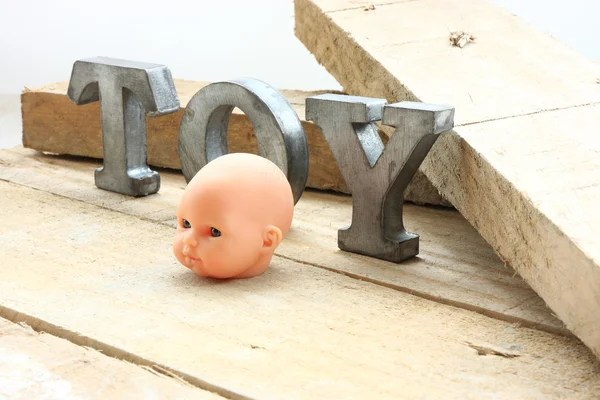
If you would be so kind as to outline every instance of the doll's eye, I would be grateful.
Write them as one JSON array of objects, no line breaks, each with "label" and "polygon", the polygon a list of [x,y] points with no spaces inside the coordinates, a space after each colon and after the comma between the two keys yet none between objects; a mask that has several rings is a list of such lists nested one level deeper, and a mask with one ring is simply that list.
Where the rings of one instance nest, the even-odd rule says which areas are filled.
[{"label": "doll's eye", "polygon": [[191,228],[191,226],[190,222],[185,219],[183,219],[182,222],[182,226],[187,229]]},{"label": "doll's eye", "polygon": [[217,229],[213,227],[211,227],[211,236],[214,237],[219,237],[221,236],[221,232]]}]

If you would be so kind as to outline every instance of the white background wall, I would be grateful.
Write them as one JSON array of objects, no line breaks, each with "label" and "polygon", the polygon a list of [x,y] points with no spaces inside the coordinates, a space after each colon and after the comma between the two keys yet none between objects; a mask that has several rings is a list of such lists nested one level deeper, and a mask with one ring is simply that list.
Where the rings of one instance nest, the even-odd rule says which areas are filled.
[{"label": "white background wall", "polygon": [[[0,148],[20,145],[20,120],[19,95],[24,86],[33,87],[68,79],[74,60],[99,55],[166,64],[176,78],[210,81],[246,76],[259,78],[279,88],[314,89],[339,89],[337,82],[320,66],[293,34],[293,0],[108,0],[96,1],[74,0],[0,0]],[[600,64],[600,0],[493,0],[542,30],[546,31]]]}]

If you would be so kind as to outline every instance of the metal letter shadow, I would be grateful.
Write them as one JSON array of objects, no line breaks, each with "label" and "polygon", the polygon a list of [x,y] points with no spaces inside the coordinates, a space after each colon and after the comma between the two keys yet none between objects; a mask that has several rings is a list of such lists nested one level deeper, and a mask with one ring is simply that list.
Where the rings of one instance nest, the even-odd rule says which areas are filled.
[{"label": "metal letter shadow", "polygon": [[[320,126],[352,195],[353,209],[351,226],[338,231],[338,247],[343,250],[370,256],[394,262],[400,262],[415,256],[419,253],[419,236],[405,230],[402,215],[405,189],[441,132],[453,129],[454,107],[411,102],[404,102],[387,105],[385,100],[381,99],[329,94],[306,98],[306,118]],[[379,136],[374,121],[381,119],[383,124],[396,127],[395,131],[385,147]]]},{"label": "metal letter shadow", "polygon": [[280,92],[260,80],[249,78],[242,78],[229,81],[213,83],[199,90],[188,103],[181,121],[178,148],[181,166],[185,178],[188,183],[202,167],[211,161],[228,153],[227,136],[228,123],[234,107],[238,107],[245,113],[252,124],[257,140],[259,154],[276,164],[285,174],[291,186],[295,204],[299,200],[305,188],[308,175],[308,147],[306,137],[300,120],[292,107]]},{"label": "metal letter shadow", "polygon": [[103,147],[103,167],[95,170],[95,184],[99,188],[127,195],[140,196],[156,193],[160,187],[160,176],[149,168],[147,164],[146,133],[145,113],[152,117],[177,111],[180,105],[170,71],[166,66],[99,57],[76,61],[73,68],[68,90],[68,98],[78,106],[100,100]]}]

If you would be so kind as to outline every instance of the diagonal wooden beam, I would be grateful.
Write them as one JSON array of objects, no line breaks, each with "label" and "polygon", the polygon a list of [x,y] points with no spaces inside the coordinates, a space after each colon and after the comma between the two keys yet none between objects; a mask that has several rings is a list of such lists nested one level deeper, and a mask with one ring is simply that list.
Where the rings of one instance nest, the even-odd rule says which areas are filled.
[{"label": "diagonal wooden beam", "polygon": [[[390,102],[408,100],[450,104],[456,107],[456,128],[439,139],[420,169],[494,248],[501,258],[514,267],[578,337],[600,357],[600,144],[597,133],[600,128],[600,68],[552,38],[533,29],[518,18],[486,1],[436,0],[389,0],[385,1],[295,0],[296,35],[350,94],[385,98]],[[475,36],[475,41],[462,48],[451,46],[449,33],[460,30]]]}]

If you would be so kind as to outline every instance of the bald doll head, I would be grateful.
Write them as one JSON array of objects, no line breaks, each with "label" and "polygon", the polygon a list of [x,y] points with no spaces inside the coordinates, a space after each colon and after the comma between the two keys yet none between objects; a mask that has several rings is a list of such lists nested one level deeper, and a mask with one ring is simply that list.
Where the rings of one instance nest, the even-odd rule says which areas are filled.
[{"label": "bald doll head", "polygon": [[178,224],[173,247],[174,253],[179,262],[201,276],[217,278],[246,278],[261,274],[268,268],[274,251],[290,229],[294,205],[292,190],[284,173],[273,163],[267,159],[256,155],[244,153],[233,153],[219,157],[203,167],[187,185],[177,210]]}]

